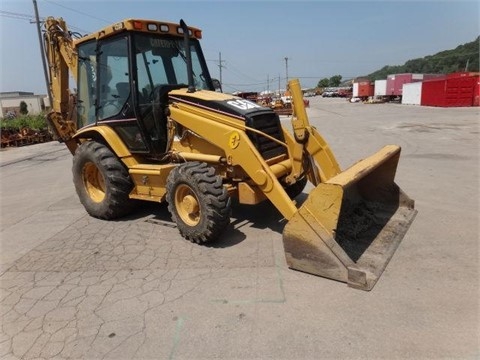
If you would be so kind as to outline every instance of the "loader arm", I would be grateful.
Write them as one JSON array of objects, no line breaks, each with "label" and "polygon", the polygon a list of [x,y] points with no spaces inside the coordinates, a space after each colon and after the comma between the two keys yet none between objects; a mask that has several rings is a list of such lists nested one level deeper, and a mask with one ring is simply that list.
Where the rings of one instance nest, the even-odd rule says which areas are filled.
[{"label": "loader arm", "polygon": [[76,80],[77,74],[78,55],[74,47],[72,37],[67,28],[65,21],[61,18],[48,17],[45,21],[44,28],[45,54],[49,70],[49,82],[50,92],[52,96],[51,111],[46,117],[57,136],[60,142],[64,142],[73,155],[77,146],[77,142],[72,138],[76,131],[76,126],[74,118],[75,110],[74,112],[75,101],[74,96],[69,93],[69,74]]},{"label": "loader arm", "polygon": [[328,144],[314,127],[310,125],[304,104],[300,84],[297,78],[289,81],[288,87],[292,97],[293,107],[293,112],[291,120],[293,132],[293,137],[288,134],[286,135],[292,160],[292,171],[286,179],[287,183],[292,183],[300,176],[303,164],[303,156],[308,156],[309,164],[309,180],[316,186],[321,182],[325,182],[341,172],[340,168],[336,159]]}]

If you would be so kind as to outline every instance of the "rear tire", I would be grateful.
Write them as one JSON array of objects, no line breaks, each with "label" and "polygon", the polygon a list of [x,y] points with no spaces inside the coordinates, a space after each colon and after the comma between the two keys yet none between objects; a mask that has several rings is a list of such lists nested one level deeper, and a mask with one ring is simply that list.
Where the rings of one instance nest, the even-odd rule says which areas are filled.
[{"label": "rear tire", "polygon": [[230,222],[231,204],[231,200],[226,189],[223,185],[221,177],[215,174],[215,169],[205,163],[193,162],[189,162],[178,166],[171,171],[167,179],[166,196],[168,204],[168,209],[182,236],[191,241],[200,244],[204,244],[216,240],[223,232]]},{"label": "rear tire", "polygon": [[110,149],[101,143],[94,141],[86,141],[78,147],[73,158],[73,166],[72,168],[74,184],[80,201],[90,215],[97,218],[109,220],[118,218],[126,215],[131,212],[133,205],[133,201],[128,197],[133,187],[133,183],[124,165]]}]

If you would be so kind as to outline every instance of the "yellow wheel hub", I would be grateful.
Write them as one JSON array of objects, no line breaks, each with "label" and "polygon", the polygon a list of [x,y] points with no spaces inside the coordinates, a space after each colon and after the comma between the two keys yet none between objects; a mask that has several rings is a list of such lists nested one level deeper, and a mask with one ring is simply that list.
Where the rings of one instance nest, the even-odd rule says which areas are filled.
[{"label": "yellow wheel hub", "polygon": [[94,163],[88,162],[83,166],[82,176],[86,191],[91,200],[97,203],[101,202],[105,199],[106,193],[105,180],[102,174]]},{"label": "yellow wheel hub", "polygon": [[185,224],[192,226],[196,226],[200,221],[200,209],[199,205],[198,200],[191,188],[184,184],[180,184],[177,188],[175,192],[175,205],[178,214]]}]

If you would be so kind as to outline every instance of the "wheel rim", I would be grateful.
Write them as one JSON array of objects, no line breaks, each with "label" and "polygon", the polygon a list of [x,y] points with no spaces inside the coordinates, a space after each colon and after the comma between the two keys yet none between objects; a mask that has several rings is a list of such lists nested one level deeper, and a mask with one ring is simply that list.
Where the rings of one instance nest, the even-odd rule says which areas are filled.
[{"label": "wheel rim", "polygon": [[198,200],[194,192],[188,185],[184,184],[180,184],[176,189],[175,194],[175,205],[178,214],[184,223],[190,226],[196,226],[200,221],[201,214]]},{"label": "wheel rim", "polygon": [[91,200],[95,202],[99,203],[103,201],[106,195],[105,180],[103,175],[95,164],[91,162],[87,162],[83,167],[82,176],[86,191]]}]

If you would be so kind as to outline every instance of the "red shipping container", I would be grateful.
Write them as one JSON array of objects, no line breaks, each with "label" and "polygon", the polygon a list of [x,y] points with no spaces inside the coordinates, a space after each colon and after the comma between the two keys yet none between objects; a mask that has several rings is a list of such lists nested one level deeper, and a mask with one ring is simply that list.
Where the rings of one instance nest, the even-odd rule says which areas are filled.
[{"label": "red shipping container", "polygon": [[479,72],[454,72],[456,73],[451,73],[447,75],[447,78],[467,77],[475,76],[479,76],[480,74]]},{"label": "red shipping container", "polygon": [[473,106],[480,106],[480,77],[478,77],[477,80],[477,84],[475,85],[474,92]]},{"label": "red shipping container", "polygon": [[434,80],[424,81],[422,85],[421,105],[426,106],[434,106],[445,107],[446,105],[445,95],[446,83],[446,79],[440,79]]},{"label": "red shipping container", "polygon": [[478,88],[479,76],[474,76],[459,74],[449,74],[445,79],[432,80],[423,82],[421,101],[421,105],[429,106],[450,107],[457,107],[474,106],[478,92]]},{"label": "red shipping container", "polygon": [[374,85],[372,82],[368,81],[363,81],[358,83],[358,97],[362,98],[365,97],[369,97],[374,95]]},{"label": "red shipping container", "polygon": [[461,77],[451,78],[447,79],[446,96],[446,102],[447,106],[454,107],[469,106],[473,106],[473,94],[476,83],[476,78],[469,76],[467,77]]}]

